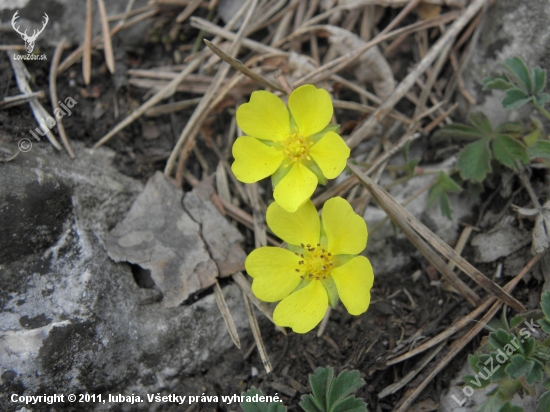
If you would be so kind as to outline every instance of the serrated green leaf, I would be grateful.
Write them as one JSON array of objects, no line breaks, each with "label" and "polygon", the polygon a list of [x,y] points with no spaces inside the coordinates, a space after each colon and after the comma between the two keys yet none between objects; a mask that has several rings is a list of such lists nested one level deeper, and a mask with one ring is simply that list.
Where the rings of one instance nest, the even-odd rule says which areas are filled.
[{"label": "serrated green leaf", "polygon": [[468,117],[468,122],[472,124],[479,131],[484,133],[491,134],[493,130],[490,122],[486,115],[482,112],[475,113],[471,113]]},{"label": "serrated green leaf", "polygon": [[541,133],[540,129],[536,129],[527,135],[523,137],[523,140],[526,146],[528,147],[532,146],[536,143],[539,138]]},{"label": "serrated green leaf", "polygon": [[540,398],[538,399],[537,408],[536,412],[546,412],[550,411],[550,391],[546,391],[546,392],[542,394]]},{"label": "serrated green leaf", "polygon": [[[285,412],[288,410],[282,403],[274,402],[267,404],[266,402],[254,401],[249,402],[245,401],[240,404],[244,412]],[[251,387],[248,392],[242,392],[241,396],[249,397],[253,398],[256,394],[258,397],[263,396],[263,393],[255,387]]]},{"label": "serrated green leaf", "polygon": [[522,354],[516,354],[511,357],[510,362],[505,369],[506,373],[512,378],[520,378],[525,377],[525,381],[530,385],[534,383],[543,379],[543,370],[542,372],[543,365],[539,361],[532,359],[526,359]]},{"label": "serrated green leaf", "polygon": [[450,203],[448,197],[446,193],[442,193],[440,196],[440,208],[442,215],[446,217],[450,220],[452,220],[452,213],[453,211],[450,205]]},{"label": "serrated green leaf", "polygon": [[521,82],[525,89],[526,93],[533,94],[533,80],[530,72],[525,63],[521,58],[517,57],[513,57],[513,58],[505,60],[505,64],[512,74]]},{"label": "serrated green leaf", "polygon": [[355,398],[357,397],[350,396],[341,401],[334,406],[329,412],[367,412],[367,404],[361,399]]},{"label": "serrated green leaf", "polygon": [[514,88],[515,89],[510,89],[506,91],[506,95],[501,102],[504,109],[512,109],[517,108],[527,103],[532,100],[532,97],[520,89]]},{"label": "serrated green leaf", "polygon": [[459,155],[457,166],[460,172],[461,177],[465,180],[470,180],[474,182],[481,182],[486,178],[487,173],[491,172],[491,166],[490,162],[491,156],[488,143],[490,139],[484,138],[477,142],[472,143],[465,147]]},{"label": "serrated green leaf", "polygon": [[324,409],[322,409],[317,406],[315,402],[315,398],[310,394],[306,395],[302,395],[301,400],[298,405],[306,412],[324,412]]},{"label": "serrated green leaf", "polygon": [[535,158],[550,159],[550,141],[544,140],[539,140],[527,149],[528,154],[530,158]]},{"label": "serrated green leaf", "polygon": [[508,400],[499,410],[499,412],[524,412],[523,408],[519,407],[520,406],[512,405]]},{"label": "serrated green leaf", "polygon": [[315,403],[317,406],[322,408],[322,410],[326,412],[327,408],[327,390],[331,387],[334,376],[334,370],[330,367],[325,368],[317,368],[314,373],[309,375],[310,386],[311,386]]},{"label": "serrated green leaf", "polygon": [[547,79],[547,71],[539,67],[535,67],[532,71],[533,72],[534,94],[538,94],[543,90],[546,85]]},{"label": "serrated green leaf", "polygon": [[441,129],[434,134],[434,138],[450,138],[468,140],[475,140],[487,137],[486,134],[471,126],[457,123],[453,123],[455,124],[447,125],[442,129]]},{"label": "serrated green leaf", "polygon": [[496,395],[489,397],[479,408],[476,412],[499,412],[499,411],[502,406],[504,402],[504,401],[500,399],[497,395]]},{"label": "serrated green leaf", "polygon": [[449,176],[444,172],[442,170],[439,175],[439,181],[444,192],[449,193],[457,193],[462,191],[462,190],[461,186],[457,183]]},{"label": "serrated green leaf", "polygon": [[526,338],[519,338],[518,341],[519,343],[523,353],[526,358],[530,357],[533,351],[535,346],[535,342],[534,339],[530,338],[524,339]]},{"label": "serrated green leaf", "polygon": [[515,336],[501,329],[495,332],[489,334],[489,341],[493,348],[497,350],[499,349],[506,353],[505,346],[511,343],[515,337]]},{"label": "serrated green leaf", "polygon": [[514,84],[510,82],[508,78],[504,76],[496,76],[492,78],[485,78],[483,81],[484,89],[489,90],[507,90],[511,88],[515,87]]},{"label": "serrated green leaf", "polygon": [[471,375],[467,375],[462,378],[465,384],[476,390],[484,388],[490,384],[491,383],[490,379],[486,380],[482,378],[479,374],[474,375],[476,376]]},{"label": "serrated green leaf", "polygon": [[342,400],[347,396],[355,391],[364,385],[365,385],[365,381],[360,378],[360,373],[356,370],[351,371],[343,370],[333,381],[331,386],[327,392],[327,397],[329,409],[334,405]]},{"label": "serrated green leaf", "polygon": [[521,142],[506,135],[498,135],[493,141],[493,153],[496,159],[502,164],[516,171],[517,171],[517,167],[516,160],[519,160],[522,164],[526,164],[530,161],[525,147]]}]

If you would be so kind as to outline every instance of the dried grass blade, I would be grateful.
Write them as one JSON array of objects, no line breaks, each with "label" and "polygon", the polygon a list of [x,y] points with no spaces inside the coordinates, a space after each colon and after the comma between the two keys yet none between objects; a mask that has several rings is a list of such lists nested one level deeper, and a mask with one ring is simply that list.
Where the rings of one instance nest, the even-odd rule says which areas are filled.
[{"label": "dried grass blade", "polygon": [[104,47],[104,52],[107,66],[111,74],[115,74],[115,69],[114,56],[109,26],[104,1],[102,0],[98,0],[98,3],[101,21],[102,27]]},{"label": "dried grass blade", "polygon": [[[412,392],[408,392],[399,402],[399,407],[395,412],[404,412],[408,411],[412,403],[422,392],[431,380],[471,341],[482,329],[489,320],[491,320],[502,305],[502,301],[497,301],[483,317],[480,321],[473,326],[466,334],[451,344],[449,352],[446,355],[434,368],[423,382],[416,388]],[[516,286],[519,281],[528,271],[542,256],[542,254],[534,256],[531,260],[517,276],[508,283],[510,292]]]},{"label": "dried grass blade", "polygon": [[439,346],[429,353],[424,356],[404,377],[397,382],[390,385],[385,388],[378,394],[378,398],[381,399],[385,397],[398,391],[412,380],[417,374],[421,372],[424,368],[443,348],[446,344],[446,342],[442,342]]},{"label": "dried grass blade", "polygon": [[250,69],[239,61],[231,57],[225,53],[215,45],[209,41],[205,39],[204,42],[213,52],[215,54],[234,68],[252,79],[265,86],[284,93],[284,90],[279,86],[255,72]]},{"label": "dried grass blade", "polygon": [[[464,327],[468,325],[487,309],[491,305],[496,301],[496,297],[493,296],[488,298],[484,303],[474,310],[433,338],[412,350],[404,354],[390,360],[385,364],[388,366],[404,361],[434,346],[453,335]],[[512,292],[516,286],[526,273],[542,258],[544,254],[540,254],[533,257],[524,267],[517,276],[505,285],[504,289],[508,292]]]},{"label": "dried grass blade", "polygon": [[217,280],[214,286],[214,293],[217,304],[223,318],[228,331],[235,345],[241,350],[241,345],[237,329],[226,302],[223,293],[219,284]]},{"label": "dried grass blade", "polygon": [[[50,70],[49,80],[50,98],[54,114],[59,107],[57,91],[57,86],[56,82],[57,72],[58,67],[65,44],[65,38],[62,38],[58,44],[55,50]],[[65,148],[69,154],[71,158],[75,158],[74,152],[70,145],[67,135],[62,122],[62,118],[57,118],[57,127],[63,144]]]},{"label": "dried grass blade", "polygon": [[84,81],[87,86],[90,82],[91,78],[91,59],[92,37],[92,0],[87,0],[87,13],[85,29],[85,33],[83,53],[83,65],[82,65]]},{"label": "dried grass blade", "polygon": [[202,2],[204,0],[192,0],[186,7],[177,17],[176,20],[177,23],[181,23],[187,19],[199,6]]},{"label": "dried grass blade", "polygon": [[405,221],[440,253],[447,259],[454,261],[459,268],[486,290],[496,296],[510,306],[522,312],[525,308],[519,301],[508,294],[499,286],[493,282],[474,267],[445,242],[444,242],[408,211],[400,205],[384,190],[374,183],[354,165],[348,162],[348,166],[357,177],[367,188],[382,207],[387,211],[390,209],[396,214],[402,217]]},{"label": "dried grass blade", "polygon": [[257,347],[264,367],[267,373],[269,373],[273,370],[263,342],[255,314],[252,306],[246,294],[243,291],[243,298],[245,305],[250,324]]}]

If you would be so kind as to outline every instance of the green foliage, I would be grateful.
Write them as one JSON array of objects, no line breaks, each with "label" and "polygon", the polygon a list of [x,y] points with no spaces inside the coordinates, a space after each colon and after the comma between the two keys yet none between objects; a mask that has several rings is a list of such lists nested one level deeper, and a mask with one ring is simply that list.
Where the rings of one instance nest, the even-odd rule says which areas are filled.
[{"label": "green foliage", "polygon": [[550,99],[549,93],[541,93],[546,86],[547,78],[546,71],[538,67],[531,70],[528,69],[524,61],[518,57],[505,60],[504,68],[506,69],[505,75],[500,75],[485,79],[483,82],[485,89],[492,90],[500,90],[506,92],[502,102],[503,108],[508,109],[512,109],[520,107],[530,102],[541,109]]},{"label": "green foliage", "polygon": [[[282,403],[274,402],[268,404],[267,402],[256,400],[258,401],[244,402],[241,403],[241,407],[244,412],[286,412],[287,409]],[[257,399],[261,399],[263,397],[263,393],[259,390],[253,387],[248,391],[242,393],[242,396],[245,396]]]},{"label": "green foliage", "polygon": [[[510,403],[515,394],[522,391],[531,396],[535,396],[536,392],[534,385],[543,382],[546,389],[550,389],[550,339],[536,340],[531,336],[533,322],[525,320],[523,316],[515,316],[509,322],[503,309],[501,318],[491,320],[490,327],[494,331],[489,334],[488,343],[481,347],[477,353],[468,357],[468,361],[475,374],[463,377],[464,383],[474,389],[479,389],[487,386],[491,383],[497,383],[496,387],[487,394],[487,399],[480,407],[477,412],[519,412],[523,409]],[[550,292],[545,292],[541,297],[541,307],[544,317],[538,320],[546,334],[550,332]],[[538,400],[537,412],[550,412],[550,390],[547,390]],[[525,315],[529,319],[540,316],[540,311],[535,311]],[[542,335],[536,334],[537,339]]]},{"label": "green foliage", "polygon": [[435,184],[431,188],[429,192],[428,201],[428,206],[431,206],[439,198],[441,213],[449,219],[451,219],[452,211],[447,194],[450,193],[457,193],[462,191],[461,186],[457,183],[443,171],[441,171],[437,179]]},{"label": "green foliage", "polygon": [[358,371],[342,371],[335,379],[333,367],[319,368],[309,378],[312,390],[312,394],[302,396],[300,405],[305,412],[367,412],[367,404],[362,400],[350,395],[366,383],[360,377]]}]

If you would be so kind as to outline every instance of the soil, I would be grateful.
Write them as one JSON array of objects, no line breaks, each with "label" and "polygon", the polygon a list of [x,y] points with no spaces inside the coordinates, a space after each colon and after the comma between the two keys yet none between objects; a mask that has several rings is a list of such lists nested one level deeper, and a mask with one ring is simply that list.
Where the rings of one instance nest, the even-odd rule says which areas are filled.
[{"label": "soil", "polygon": [[[170,393],[189,394],[226,395],[239,394],[254,385],[268,395],[279,393],[290,410],[299,410],[298,403],[302,394],[309,393],[308,375],[320,366],[333,366],[337,373],[343,369],[358,369],[367,383],[355,395],[366,399],[370,411],[392,411],[408,388],[417,386],[427,376],[427,368],[404,388],[381,400],[376,395],[408,373],[419,357],[388,367],[384,364],[389,355],[404,353],[445,329],[449,325],[473,309],[460,296],[431,285],[428,277],[423,275],[414,283],[410,275],[418,269],[435,273],[426,260],[420,259],[393,276],[376,277],[371,306],[366,314],[355,318],[340,307],[333,311],[324,333],[318,338],[315,332],[304,335],[289,333],[285,336],[259,314],[261,331],[274,371],[266,375],[251,335],[242,340],[242,350],[235,348],[219,359],[212,359],[199,374],[178,377],[180,387]],[[146,91],[126,85],[125,69],[136,68],[144,69],[173,63],[169,49],[161,44],[148,41],[139,48],[127,49],[117,56],[117,74],[113,77],[107,71],[101,53],[93,53],[91,85],[87,86],[83,83],[81,64],[75,64],[58,78],[58,95],[61,100],[70,97],[77,101],[70,115],[62,119],[70,140],[84,142],[89,148],[148,97]],[[107,145],[116,152],[115,165],[124,174],[145,181],[157,170],[162,170],[179,134],[194,109],[189,109],[176,114],[152,118],[141,117],[110,140]],[[13,145],[15,151],[19,139],[29,138],[29,129],[37,126],[29,107],[26,103],[0,112],[0,141]],[[430,383],[412,410],[436,410],[440,396],[469,354],[474,352],[481,337],[477,337],[451,364]],[[186,166],[198,178],[215,170],[218,160],[204,136],[198,140],[197,151],[203,155],[208,171],[194,153],[190,157]],[[0,63],[0,81],[2,97],[19,94],[9,61],[4,53]],[[48,90],[49,65],[30,62],[26,65],[32,77],[30,83],[33,90]],[[229,108],[208,118],[211,134],[215,139],[229,129]],[[529,296],[529,290],[541,290],[538,281],[533,278],[513,294],[531,310],[539,300]],[[237,411],[239,406],[203,403],[187,409],[193,411]],[[247,237],[247,253],[253,249],[253,237],[248,228],[238,226]],[[420,328],[424,328],[418,341],[397,349]],[[197,94],[177,93],[168,101],[175,101],[194,98]],[[478,267],[485,273],[494,273],[493,264]],[[463,275],[463,280],[477,292],[484,293]],[[187,28],[186,38],[195,39],[197,32]],[[433,158],[434,149],[427,147],[425,158]],[[44,48],[47,56],[53,56],[53,48]],[[222,153],[230,153],[220,138]],[[496,201],[488,208],[500,212]],[[5,35],[0,34],[0,44],[7,43]],[[529,255],[527,247],[522,254],[525,258],[522,267]],[[472,221],[467,223],[476,224],[477,216],[474,210]],[[488,198],[492,190],[487,190],[482,199]],[[466,257],[472,259],[471,251],[466,249]],[[50,144],[44,139],[33,144]],[[186,410],[174,405],[171,410]],[[445,349],[436,358],[444,357]]]}]

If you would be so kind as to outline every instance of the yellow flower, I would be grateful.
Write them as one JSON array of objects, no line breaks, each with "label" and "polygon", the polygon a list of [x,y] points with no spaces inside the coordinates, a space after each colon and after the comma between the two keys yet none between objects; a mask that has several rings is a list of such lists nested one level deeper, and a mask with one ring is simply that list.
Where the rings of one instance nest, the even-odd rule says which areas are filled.
[{"label": "yellow flower", "polygon": [[366,311],[370,302],[370,292],[374,279],[372,267],[368,259],[363,256],[356,256],[365,249],[368,236],[366,224],[363,218],[355,214],[350,204],[339,196],[328,200],[325,204],[320,219],[312,202],[308,201],[294,213],[287,212],[274,201],[267,209],[267,224],[273,232],[287,243],[289,250],[277,247],[262,247],[255,250],[246,258],[245,265],[248,274],[253,278],[252,291],[261,300],[271,302],[282,300],[277,306],[273,315],[275,323],[280,326],[288,326],[298,333],[306,333],[315,327],[323,318],[329,305],[335,306],[339,297],[350,314],[358,315]]},{"label": "yellow flower", "polygon": [[334,179],[344,170],[350,150],[344,141],[336,132],[339,126],[328,126],[333,114],[332,103],[328,92],[311,85],[304,85],[293,91],[288,100],[289,110],[281,99],[268,91],[254,91],[249,102],[240,106],[236,114],[237,123],[246,135],[238,138],[233,145],[232,152],[235,159],[232,169],[237,179],[245,183],[253,183],[271,175],[274,188],[274,198],[281,207],[290,212],[294,212],[310,198],[319,182],[324,185],[327,179]]}]

